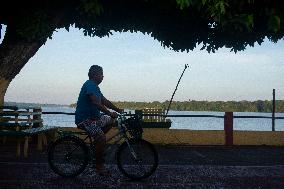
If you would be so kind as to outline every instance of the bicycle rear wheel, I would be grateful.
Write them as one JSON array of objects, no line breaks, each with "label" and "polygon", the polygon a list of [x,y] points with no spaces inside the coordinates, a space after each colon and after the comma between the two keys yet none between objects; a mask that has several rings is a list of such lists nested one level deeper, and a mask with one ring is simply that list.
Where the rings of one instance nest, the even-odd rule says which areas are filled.
[{"label": "bicycle rear wheel", "polygon": [[141,179],[146,178],[152,175],[156,169],[158,165],[158,155],[156,151],[156,150],[152,144],[142,139],[133,139],[129,140],[129,146],[127,142],[122,143],[119,147],[117,151],[116,158],[118,167],[121,172],[126,176],[132,179],[137,180]]},{"label": "bicycle rear wheel", "polygon": [[64,177],[74,177],[78,175],[83,172],[86,167],[88,163],[88,149],[86,145],[82,140],[77,137],[73,136],[66,136],[61,138],[60,138],[53,143],[51,145],[48,150],[48,162],[51,169],[56,173]]}]

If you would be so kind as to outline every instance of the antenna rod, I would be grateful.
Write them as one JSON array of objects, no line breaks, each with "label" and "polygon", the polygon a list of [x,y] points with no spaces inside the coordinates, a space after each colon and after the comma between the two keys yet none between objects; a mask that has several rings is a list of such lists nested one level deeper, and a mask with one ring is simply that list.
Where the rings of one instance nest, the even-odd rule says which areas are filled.
[{"label": "antenna rod", "polygon": [[167,110],[165,117],[167,117],[170,106],[172,102],[174,96],[179,84],[182,77],[185,71],[188,67],[188,63],[187,65],[186,63],[183,71],[179,79],[175,89],[173,93],[169,104]]}]

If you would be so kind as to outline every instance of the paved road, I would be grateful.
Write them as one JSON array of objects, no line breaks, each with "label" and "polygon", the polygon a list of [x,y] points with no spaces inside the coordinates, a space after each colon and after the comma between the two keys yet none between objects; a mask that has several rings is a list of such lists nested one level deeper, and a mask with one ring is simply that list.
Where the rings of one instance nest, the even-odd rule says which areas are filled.
[{"label": "paved road", "polygon": [[90,167],[77,178],[69,179],[65,179],[53,173],[49,168],[46,162],[46,153],[32,153],[28,159],[9,157],[9,153],[2,149],[0,165],[0,188],[69,188],[134,188],[202,188],[222,188],[226,189],[245,188],[284,188],[284,148],[268,147],[207,147],[169,146],[157,146],[160,158],[160,163],[158,168],[154,175],[147,179],[142,181],[130,181],[121,175],[112,159],[113,154],[110,154],[106,165],[113,171],[113,176],[109,178],[98,176]]}]

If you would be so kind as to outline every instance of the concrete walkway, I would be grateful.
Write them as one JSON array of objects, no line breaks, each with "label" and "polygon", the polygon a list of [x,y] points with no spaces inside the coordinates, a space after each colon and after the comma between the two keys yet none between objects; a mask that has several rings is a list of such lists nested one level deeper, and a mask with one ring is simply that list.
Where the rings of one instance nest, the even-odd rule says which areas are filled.
[{"label": "concrete walkway", "polygon": [[1,146],[0,163],[0,188],[51,188],[105,188],[171,188],[228,188],[232,189],[239,188],[284,188],[284,147],[274,147],[260,146],[242,147],[238,146],[232,147],[208,146],[160,146],[156,145],[159,155],[159,166],[156,172],[150,178],[140,181],[131,181],[124,177],[118,170],[113,160],[114,153],[108,154],[107,163],[108,168],[112,170],[113,176],[109,178],[98,176],[90,166],[78,177],[71,179],[65,179],[53,173],[48,166],[46,159],[46,152],[38,153],[35,149],[31,149],[29,158],[15,158],[11,146]]}]

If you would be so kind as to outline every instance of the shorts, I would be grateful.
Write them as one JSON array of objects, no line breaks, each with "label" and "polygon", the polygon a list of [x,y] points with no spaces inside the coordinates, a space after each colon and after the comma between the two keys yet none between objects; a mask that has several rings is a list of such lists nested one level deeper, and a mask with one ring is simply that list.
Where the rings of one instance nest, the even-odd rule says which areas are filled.
[{"label": "shorts", "polygon": [[93,136],[91,137],[95,138],[99,136],[103,136],[104,134],[104,128],[109,125],[112,124],[112,119],[111,117],[106,115],[102,115],[99,119],[96,120],[92,119],[88,119],[82,122],[77,125],[78,128],[86,131],[88,135]]}]

